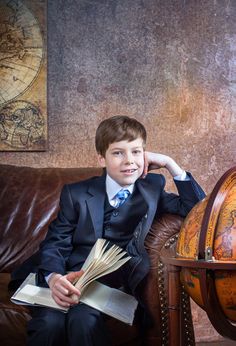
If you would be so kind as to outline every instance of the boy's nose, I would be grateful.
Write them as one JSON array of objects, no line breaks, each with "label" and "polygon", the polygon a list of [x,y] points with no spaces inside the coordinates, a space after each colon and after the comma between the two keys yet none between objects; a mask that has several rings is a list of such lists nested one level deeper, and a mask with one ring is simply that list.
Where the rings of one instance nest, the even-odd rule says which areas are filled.
[{"label": "boy's nose", "polygon": [[126,157],[126,164],[132,164],[134,162],[132,154],[127,154]]}]

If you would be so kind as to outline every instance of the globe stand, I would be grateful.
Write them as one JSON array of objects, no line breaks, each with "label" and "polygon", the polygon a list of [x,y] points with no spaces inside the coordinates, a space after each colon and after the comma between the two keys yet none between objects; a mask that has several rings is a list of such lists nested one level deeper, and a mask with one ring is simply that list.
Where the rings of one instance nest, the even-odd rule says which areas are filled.
[{"label": "globe stand", "polygon": [[215,270],[236,271],[236,261],[223,261],[215,260],[212,253],[215,231],[219,216],[220,210],[226,198],[228,192],[236,183],[236,167],[227,171],[218,182],[210,195],[205,211],[202,222],[199,240],[199,247],[198,258],[195,260],[186,258],[172,257],[167,257],[161,256],[161,260],[167,265],[168,285],[169,289],[168,293],[169,339],[169,346],[184,346],[182,338],[184,326],[181,321],[181,290],[180,273],[183,268],[189,268],[198,269],[200,289],[203,302],[203,307],[207,314],[210,321],[219,334],[230,339],[236,340],[236,326],[231,323],[227,318],[224,313],[219,302],[215,286],[214,275]]}]

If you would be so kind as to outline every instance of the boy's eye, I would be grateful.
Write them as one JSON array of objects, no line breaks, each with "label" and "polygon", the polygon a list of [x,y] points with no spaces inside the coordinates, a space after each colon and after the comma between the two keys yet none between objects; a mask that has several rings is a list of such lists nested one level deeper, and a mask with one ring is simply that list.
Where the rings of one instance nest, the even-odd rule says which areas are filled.
[{"label": "boy's eye", "polygon": [[112,153],[114,156],[118,156],[122,155],[122,152],[121,151],[115,151]]},{"label": "boy's eye", "polygon": [[141,150],[134,150],[133,153],[134,154],[136,155],[141,154]]}]

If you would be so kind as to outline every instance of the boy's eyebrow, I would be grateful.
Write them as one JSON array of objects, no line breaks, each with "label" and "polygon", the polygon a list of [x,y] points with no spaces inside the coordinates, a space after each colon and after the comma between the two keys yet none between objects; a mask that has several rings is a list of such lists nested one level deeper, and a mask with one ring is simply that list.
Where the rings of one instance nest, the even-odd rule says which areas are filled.
[{"label": "boy's eyebrow", "polygon": [[110,150],[124,150],[124,148],[115,147]]},{"label": "boy's eyebrow", "polygon": [[[124,150],[127,148],[115,147],[110,150]],[[138,149],[143,148],[142,144],[141,146],[137,146],[130,148],[133,149]]]}]

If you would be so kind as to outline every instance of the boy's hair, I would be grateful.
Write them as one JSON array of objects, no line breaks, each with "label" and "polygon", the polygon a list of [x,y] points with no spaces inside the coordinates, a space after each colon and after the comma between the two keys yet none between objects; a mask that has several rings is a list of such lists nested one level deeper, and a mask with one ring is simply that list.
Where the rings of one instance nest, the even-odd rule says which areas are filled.
[{"label": "boy's hair", "polygon": [[147,136],[145,127],[141,123],[135,119],[127,116],[121,115],[117,115],[104,120],[100,123],[97,129],[95,139],[95,144],[97,153],[105,157],[106,150],[107,150],[110,144],[124,140],[132,141],[138,138],[142,138],[144,147],[146,143],[146,138]]}]

